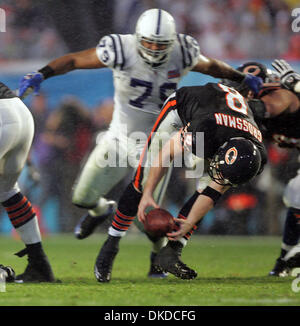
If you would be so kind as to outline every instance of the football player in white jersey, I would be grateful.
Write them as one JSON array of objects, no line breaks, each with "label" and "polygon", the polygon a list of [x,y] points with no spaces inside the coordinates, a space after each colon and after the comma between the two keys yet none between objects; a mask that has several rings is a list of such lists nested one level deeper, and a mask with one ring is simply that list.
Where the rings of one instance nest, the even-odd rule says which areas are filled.
[{"label": "football player in white jersey", "polygon": [[[104,36],[96,47],[75,53],[71,53],[51,61],[48,65],[33,73],[27,74],[21,81],[18,95],[23,96],[33,90],[38,93],[41,82],[50,77],[63,74],[76,69],[110,68],[113,72],[115,93],[114,98],[114,111],[112,120],[108,130],[98,141],[96,146],[90,155],[76,183],[72,200],[75,205],[88,209],[87,213],[80,221],[75,230],[76,238],[83,239],[90,235],[98,225],[114,212],[115,203],[105,198],[106,194],[129,173],[136,164],[148,137],[143,137],[149,133],[159,113],[163,103],[176,88],[181,78],[190,71],[194,71],[210,75],[219,78],[225,78],[238,81],[244,81],[254,92],[258,92],[262,81],[257,77],[239,72],[224,62],[206,57],[200,53],[199,45],[193,37],[182,34],[177,34],[174,19],[168,12],[160,9],[151,9],[144,12],[138,20],[135,34],[124,35],[114,34]],[[118,238],[125,234],[126,226],[124,230],[112,230],[113,235]],[[158,241],[153,247],[152,257],[162,244]],[[109,156],[115,159],[116,164],[107,164]],[[161,198],[155,198],[160,202]]]},{"label": "football player in white jersey", "polygon": [[37,216],[29,200],[22,194],[17,181],[26,162],[31,145],[34,133],[34,122],[31,113],[25,105],[7,86],[0,82],[0,182],[0,200],[1,204],[6,211],[12,225],[20,236],[26,248],[15,254],[20,257],[28,254],[28,264],[24,272],[16,277],[15,281],[19,283],[32,282],[54,282],[54,276],[47,257],[43,249]]}]

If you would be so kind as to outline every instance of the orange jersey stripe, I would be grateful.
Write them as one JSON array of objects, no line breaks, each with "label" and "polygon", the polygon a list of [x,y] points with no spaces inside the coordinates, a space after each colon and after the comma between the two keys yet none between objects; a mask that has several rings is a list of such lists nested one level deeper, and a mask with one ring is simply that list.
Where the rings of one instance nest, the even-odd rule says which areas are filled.
[{"label": "orange jersey stripe", "polygon": [[171,100],[173,101],[169,101],[162,110],[157,119],[153,127],[147,140],[147,142],[143,150],[142,154],[140,158],[139,164],[134,182],[134,187],[135,185],[136,189],[139,189],[139,181],[142,168],[142,163],[146,152],[148,148],[148,145],[151,139],[153,134],[156,130],[157,127],[161,121],[167,111],[171,106],[175,106],[176,104],[176,100]]}]

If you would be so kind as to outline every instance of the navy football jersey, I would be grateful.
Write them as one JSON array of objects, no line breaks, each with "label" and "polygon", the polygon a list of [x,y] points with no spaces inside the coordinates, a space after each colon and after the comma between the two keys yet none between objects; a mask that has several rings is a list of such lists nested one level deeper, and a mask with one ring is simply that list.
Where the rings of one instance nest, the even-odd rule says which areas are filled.
[{"label": "navy football jersey", "polygon": [[279,146],[284,147],[295,147],[300,148],[300,108],[296,111],[291,113],[287,112],[284,112],[275,117],[262,120],[262,130],[264,130],[263,134],[265,139],[269,139],[275,141]]},{"label": "navy football jersey", "polygon": [[[190,138],[187,142],[190,146],[193,154],[197,155],[195,144],[196,140],[195,136],[197,132],[202,132],[204,136],[204,159],[211,159],[214,155],[219,147],[231,138],[238,137],[242,137],[251,140],[258,148],[261,154],[263,163],[266,163],[266,155],[261,132],[254,120],[253,114],[244,97],[234,89],[222,84],[209,83],[203,86],[184,87],[176,91],[177,111],[185,127],[186,136],[192,135],[192,141]],[[187,140],[183,139],[184,143]]]}]

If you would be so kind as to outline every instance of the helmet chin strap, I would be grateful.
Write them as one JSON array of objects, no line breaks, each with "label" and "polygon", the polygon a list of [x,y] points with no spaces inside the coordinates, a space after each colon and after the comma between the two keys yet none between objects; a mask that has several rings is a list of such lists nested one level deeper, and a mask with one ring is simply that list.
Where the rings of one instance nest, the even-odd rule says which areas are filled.
[{"label": "helmet chin strap", "polygon": [[154,58],[152,56],[145,53],[139,49],[138,51],[140,55],[146,64],[150,65],[153,68],[159,67],[160,66],[166,62],[168,60],[161,60],[164,59],[167,55],[168,54],[163,55],[160,59],[160,61],[154,61],[150,59]]}]

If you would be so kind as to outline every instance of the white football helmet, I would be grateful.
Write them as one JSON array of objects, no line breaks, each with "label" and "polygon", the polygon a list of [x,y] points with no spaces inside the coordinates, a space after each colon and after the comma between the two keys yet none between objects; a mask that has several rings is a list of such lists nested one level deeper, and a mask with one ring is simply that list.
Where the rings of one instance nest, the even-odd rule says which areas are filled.
[{"label": "white football helmet", "polygon": [[171,51],[176,37],[176,29],[175,22],[172,16],[167,12],[161,9],[151,9],[144,12],[139,18],[136,25],[136,37],[138,49],[144,61],[152,66],[157,66],[167,61],[169,57]]}]

